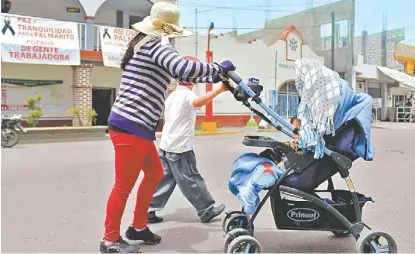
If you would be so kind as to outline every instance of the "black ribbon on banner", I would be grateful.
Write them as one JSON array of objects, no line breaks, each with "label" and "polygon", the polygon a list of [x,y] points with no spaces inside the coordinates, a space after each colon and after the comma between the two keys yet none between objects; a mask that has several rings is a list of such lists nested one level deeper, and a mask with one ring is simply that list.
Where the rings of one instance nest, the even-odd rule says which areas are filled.
[{"label": "black ribbon on banner", "polygon": [[108,28],[104,28],[104,32],[103,37],[104,39],[107,35],[110,40],[111,38],[111,37],[109,33],[108,32]]},{"label": "black ribbon on banner", "polygon": [[4,19],[3,22],[4,20],[4,25],[2,29],[3,36],[7,31],[7,30],[11,30],[10,31],[14,37],[15,33],[15,32],[12,26],[11,25],[11,21],[8,19]]}]

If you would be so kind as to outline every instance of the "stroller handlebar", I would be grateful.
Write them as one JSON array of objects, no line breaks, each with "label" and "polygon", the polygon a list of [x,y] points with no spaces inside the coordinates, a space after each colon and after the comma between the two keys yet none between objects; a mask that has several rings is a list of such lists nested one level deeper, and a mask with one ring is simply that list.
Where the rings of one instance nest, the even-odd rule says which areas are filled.
[{"label": "stroller handlebar", "polygon": [[239,85],[239,84],[242,80],[234,71],[230,71],[225,75],[229,78],[234,82]]},{"label": "stroller handlebar", "polygon": [[[287,135],[292,138],[294,137],[294,134],[298,134],[298,129],[296,128],[284,119],[271,109],[267,106],[260,100],[256,101],[259,106],[264,109],[266,113],[276,120],[284,126],[289,130],[292,132],[288,132],[283,129],[281,131],[285,133]],[[253,90],[246,84],[243,81],[234,71],[230,71],[224,75],[225,77],[229,78],[238,85],[238,87],[248,95],[251,99],[257,96]],[[272,124],[275,128],[280,129],[282,128],[275,124]]]}]

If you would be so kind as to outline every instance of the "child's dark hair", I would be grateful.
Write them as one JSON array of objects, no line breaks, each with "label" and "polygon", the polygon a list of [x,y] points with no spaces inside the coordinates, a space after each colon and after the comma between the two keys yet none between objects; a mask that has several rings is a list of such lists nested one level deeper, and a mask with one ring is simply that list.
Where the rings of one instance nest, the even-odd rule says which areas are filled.
[{"label": "child's dark hair", "polygon": [[293,124],[294,121],[298,119],[297,116],[293,116],[290,120],[290,124]]},{"label": "child's dark hair", "polygon": [[129,42],[128,47],[125,53],[121,62],[121,69],[124,70],[126,66],[134,54],[134,48],[137,43],[143,39],[146,35],[147,34],[141,33],[140,32]]}]

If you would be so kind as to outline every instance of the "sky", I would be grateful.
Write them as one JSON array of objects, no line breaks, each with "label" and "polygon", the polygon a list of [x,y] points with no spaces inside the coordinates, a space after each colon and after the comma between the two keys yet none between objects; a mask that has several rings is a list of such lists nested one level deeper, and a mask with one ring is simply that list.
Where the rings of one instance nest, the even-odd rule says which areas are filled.
[{"label": "sky", "polygon": [[[186,27],[196,27],[196,18],[195,11],[197,8],[197,27],[208,27],[211,21],[215,23],[215,33],[221,33],[229,31],[234,27],[238,28],[238,34],[242,33],[254,30],[263,28],[266,18],[273,19],[292,14],[306,9],[306,4],[312,1],[310,0],[211,0],[178,0],[178,4],[181,11],[180,24]],[[363,30],[367,30],[369,34],[381,32],[383,27],[383,16],[386,11],[387,19],[387,29],[405,28],[405,40],[415,44],[415,0],[356,0],[356,10],[355,35],[360,36]],[[314,7],[338,1],[336,0],[312,0]],[[272,11],[266,12],[267,6]],[[206,34],[206,29],[201,32]]]}]

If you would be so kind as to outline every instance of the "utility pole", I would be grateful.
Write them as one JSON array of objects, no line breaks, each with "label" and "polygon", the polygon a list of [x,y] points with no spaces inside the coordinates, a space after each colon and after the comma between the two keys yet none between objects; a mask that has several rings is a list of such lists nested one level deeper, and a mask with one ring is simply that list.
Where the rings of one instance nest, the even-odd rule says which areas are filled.
[{"label": "utility pole", "polygon": [[198,58],[198,10],[199,9],[195,8],[195,57]]},{"label": "utility pole", "polygon": [[335,67],[334,63],[335,59],[334,55],[335,51],[335,12],[332,12],[331,15],[332,26],[331,37],[331,68],[334,72],[334,67]]},{"label": "utility pole", "polygon": [[368,43],[367,39],[368,41],[368,34],[366,30],[365,30],[363,31],[362,32],[362,47],[363,63],[365,64],[369,63],[368,62],[367,47]]},{"label": "utility pole", "polygon": [[383,14],[383,21],[382,38],[381,42],[382,52],[382,66],[386,67],[387,65],[387,11],[385,10]]},{"label": "utility pole", "polygon": [[307,0],[306,3],[306,9],[312,9],[313,7],[313,0]]},{"label": "utility pole", "polygon": [[354,41],[355,33],[354,35],[355,29],[355,0],[352,0],[352,17],[350,27],[350,34],[351,40],[350,38],[351,56],[351,61],[352,69],[355,63],[354,58],[355,58],[354,53]]},{"label": "utility pole", "polygon": [[265,21],[266,23],[269,19],[270,21],[270,0],[267,0],[266,4],[267,8],[265,14]]},{"label": "utility pole", "polygon": [[235,11],[233,11],[232,14],[232,24],[233,22],[232,27],[232,31],[234,34],[235,36],[237,32],[237,21],[235,13]]}]

